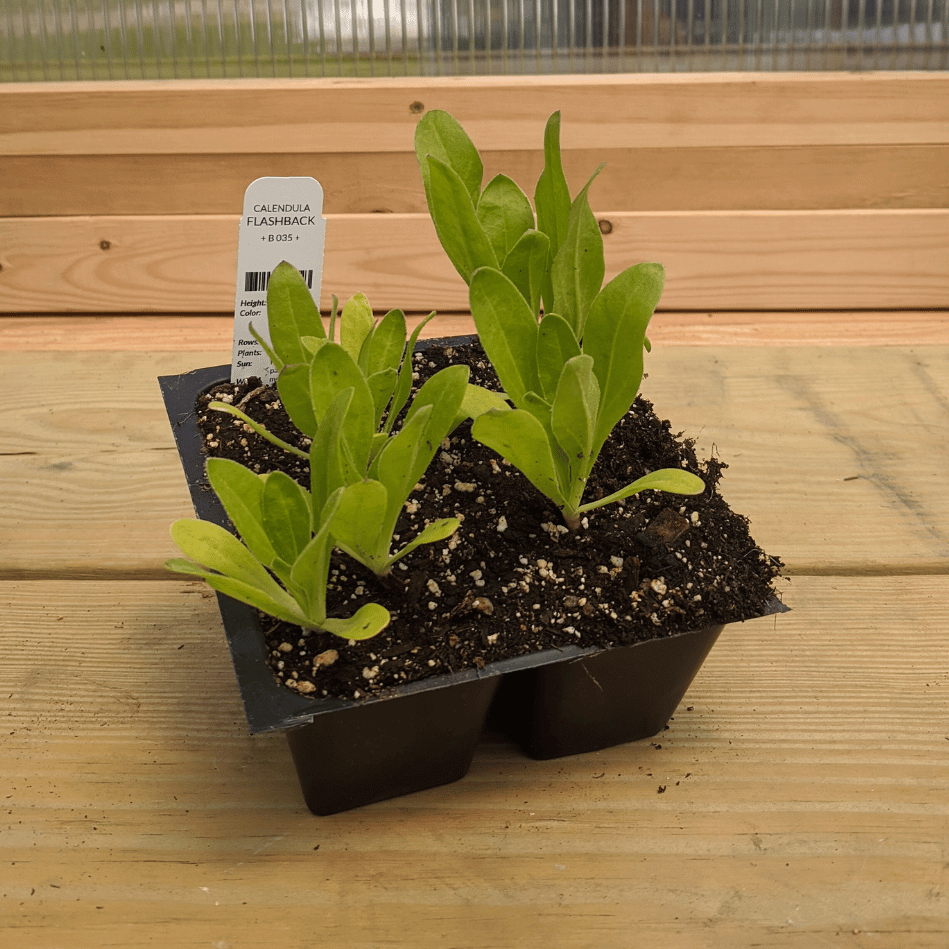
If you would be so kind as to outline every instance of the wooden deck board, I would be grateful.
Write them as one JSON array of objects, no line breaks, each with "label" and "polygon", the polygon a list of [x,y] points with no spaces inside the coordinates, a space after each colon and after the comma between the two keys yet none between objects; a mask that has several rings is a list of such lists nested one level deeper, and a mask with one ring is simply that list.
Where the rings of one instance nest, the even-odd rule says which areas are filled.
[{"label": "wooden deck board", "polygon": [[[650,338],[657,347],[686,345],[699,346],[730,345],[774,346],[837,346],[949,345],[949,309],[922,311],[869,311],[725,312],[717,311],[691,312],[659,311],[648,328]],[[0,343],[4,352],[79,351],[165,351],[173,340],[176,352],[219,350],[222,362],[229,360],[234,324],[233,313],[218,315],[116,315],[0,316]],[[439,313],[423,332],[424,336],[446,336],[475,332],[469,313]],[[408,313],[410,332],[422,316]]]},{"label": "wooden deck board", "polygon": [[[676,429],[695,437],[704,455],[715,449],[729,465],[722,491],[736,509],[750,518],[755,539],[796,573],[859,572],[945,572],[949,563],[949,500],[944,489],[949,450],[944,434],[949,394],[949,347],[679,347],[658,350],[648,359],[644,392]],[[176,553],[167,533],[172,520],[192,513],[155,377],[228,361],[226,354],[193,352],[92,352],[68,354],[52,351],[29,354],[30,378],[44,380],[35,404],[3,417],[0,483],[5,499],[4,542],[0,556],[0,577],[163,577],[162,561]],[[18,379],[24,364],[20,352],[0,353],[0,372]],[[136,414],[136,428],[118,416],[123,405]],[[885,381],[891,395],[875,399]]]},{"label": "wooden deck board", "polygon": [[[679,211],[625,212],[594,205],[601,228],[611,229],[604,243],[608,278],[638,260],[662,260],[668,274],[663,303],[671,309],[944,309],[949,301],[945,238],[949,225],[949,209],[770,211]],[[0,313],[219,312],[233,308],[238,215],[197,215],[0,218]],[[321,302],[327,310],[332,292],[344,300],[358,290],[378,308],[461,310],[468,308],[468,290],[443,253],[428,214],[328,215]]]},{"label": "wooden deck board", "polygon": [[945,842],[949,834],[946,751],[949,704],[947,578],[797,578],[785,587],[792,613],[730,628],[715,647],[668,730],[655,740],[552,762],[530,762],[497,736],[481,744],[469,776],[457,784],[328,818],[315,818],[303,808],[283,740],[246,735],[214,603],[197,584],[173,582],[0,582],[0,647],[8,658],[0,670],[6,732],[0,772],[6,805],[0,814],[0,881],[5,945],[14,949],[121,945],[126,949],[152,944],[156,934],[175,947],[303,945],[318,931],[321,944],[342,948],[452,946],[468,949],[538,946],[680,947],[942,947],[949,937]]}]

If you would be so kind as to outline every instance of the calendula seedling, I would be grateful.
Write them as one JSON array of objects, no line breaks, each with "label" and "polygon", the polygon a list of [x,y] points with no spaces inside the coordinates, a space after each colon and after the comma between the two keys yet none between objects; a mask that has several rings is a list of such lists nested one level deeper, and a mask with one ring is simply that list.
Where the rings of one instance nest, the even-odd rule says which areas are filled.
[{"label": "calendula seedling", "polygon": [[560,115],[556,112],[547,123],[544,140],[545,167],[535,190],[536,221],[528,198],[512,180],[499,174],[482,189],[483,164],[471,140],[449,113],[432,110],[418,123],[415,144],[431,214],[442,246],[469,287],[470,306],[479,337],[514,408],[497,406],[475,417],[471,434],[506,458],[561,509],[567,526],[576,530],[584,513],[647,489],[694,495],[705,489],[701,479],[677,468],[654,471],[607,497],[583,504],[582,495],[594,463],[615,425],[630,409],[641,385],[647,326],[662,292],[665,270],[657,263],[632,266],[602,287],[605,270],[602,236],[586,195],[601,165],[572,202],[562,168],[559,143]]},{"label": "calendula seedling", "polygon": [[279,370],[278,390],[291,419],[312,442],[308,453],[282,442],[236,407],[215,401],[209,407],[232,414],[274,443],[310,461],[310,492],[280,473],[258,476],[235,462],[213,459],[208,462],[208,478],[243,541],[211,523],[181,520],[172,526],[173,539],[196,563],[181,559],[168,561],[168,569],[203,577],[213,588],[285,620],[353,639],[374,635],[388,623],[389,613],[376,604],[365,605],[349,620],[326,617],[326,587],[330,554],[335,545],[379,575],[388,573],[394,563],[420,545],[449,538],[461,521],[448,517],[426,525],[412,540],[393,551],[395,526],[407,500],[446,435],[472,411],[466,405],[497,405],[497,397],[469,384],[467,366],[448,367],[427,380],[410,404],[399,431],[392,433],[395,420],[408,401],[412,382],[411,352],[425,320],[406,343],[405,314],[394,309],[376,325],[366,297],[358,293],[345,306],[339,322],[339,342],[335,342],[336,300],[328,336],[302,277],[288,264],[280,263],[271,277],[267,299],[271,346],[258,337]]},{"label": "calendula seedling", "polygon": [[[444,540],[461,524],[457,518],[443,518],[427,525],[409,542],[393,551],[393,535],[401,511],[444,438],[469,412],[462,404],[483,391],[468,384],[468,367],[450,366],[428,379],[411,402],[399,431],[391,433],[395,418],[408,401],[412,380],[410,352],[421,326],[407,343],[404,314],[395,309],[376,326],[366,296],[357,293],[345,306],[339,323],[340,341],[334,341],[335,307],[328,337],[302,277],[289,264],[281,263],[271,277],[268,299],[271,341],[267,351],[279,369],[278,389],[291,418],[311,440],[309,453],[285,444],[234,406],[214,401],[209,406],[236,416],[271,441],[310,460],[310,493],[301,488],[309,514],[305,522],[297,516],[294,529],[301,533],[308,523],[309,540],[295,551],[300,556],[318,536],[327,552],[334,544],[380,576],[389,572],[393,564],[421,544]],[[246,543],[245,527],[259,540],[247,549],[286,586],[288,595],[297,599],[297,616],[306,615],[311,623],[324,623],[325,599],[300,599],[301,580],[293,580],[293,560],[269,557],[270,550],[286,550],[279,536],[290,528],[288,518],[271,514],[266,506],[249,514],[241,509],[241,492],[230,488],[239,477],[245,491],[256,482],[209,462],[209,477],[232,521]],[[246,556],[200,522],[177,522],[172,532],[183,550],[198,559],[213,541],[218,558],[229,552],[242,569],[226,582],[230,590],[247,592]],[[253,493],[286,504],[298,494],[271,486],[269,494]],[[277,598],[271,583],[256,589],[286,614],[288,603]],[[307,580],[319,586],[310,566]],[[174,561],[170,569],[183,570],[182,562]],[[298,515],[304,507],[293,500]]]},{"label": "calendula seedling", "polygon": [[200,577],[214,589],[281,619],[308,629],[323,630],[347,639],[364,639],[375,635],[388,625],[391,616],[385,608],[375,603],[364,604],[351,618],[327,617],[326,594],[334,522],[338,519],[346,488],[338,488],[321,504],[315,505],[309,493],[281,471],[259,476],[234,461],[211,458],[207,465],[209,480],[244,542],[222,527],[206,521],[183,519],[172,525],[171,535],[181,550],[196,562],[178,558],[166,561],[166,567],[175,572]]}]

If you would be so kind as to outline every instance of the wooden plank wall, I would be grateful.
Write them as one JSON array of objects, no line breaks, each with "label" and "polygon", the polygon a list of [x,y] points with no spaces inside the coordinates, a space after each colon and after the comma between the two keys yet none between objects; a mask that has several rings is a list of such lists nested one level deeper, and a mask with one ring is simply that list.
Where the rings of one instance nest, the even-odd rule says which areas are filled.
[{"label": "wooden plank wall", "polygon": [[264,175],[314,175],[325,187],[328,228],[323,300],[364,290],[376,308],[466,310],[466,289],[445,259],[428,219],[412,146],[415,123],[425,110],[444,107],[456,115],[485,154],[486,177],[504,170],[531,192],[541,167],[542,128],[549,112],[562,109],[566,174],[575,191],[601,160],[608,162],[590,197],[605,234],[608,274],[642,258],[662,261],[670,274],[662,307],[676,310],[935,309],[949,307],[949,75],[932,73],[745,74],[350,80],[249,80],[7,84],[0,91],[0,313],[222,313],[232,309],[238,217],[246,184]]}]

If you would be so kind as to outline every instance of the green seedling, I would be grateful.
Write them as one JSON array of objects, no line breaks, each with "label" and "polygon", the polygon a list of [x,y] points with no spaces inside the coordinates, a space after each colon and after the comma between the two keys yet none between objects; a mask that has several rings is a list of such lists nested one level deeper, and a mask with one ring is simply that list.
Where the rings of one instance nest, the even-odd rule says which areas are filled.
[{"label": "green seedling", "polygon": [[560,115],[556,112],[547,123],[544,140],[545,166],[535,190],[536,220],[528,198],[511,179],[498,175],[482,190],[482,162],[468,136],[448,113],[432,110],[421,119],[416,134],[416,148],[430,210],[441,244],[469,288],[470,307],[480,339],[513,406],[496,406],[474,416],[473,436],[502,455],[561,508],[567,526],[576,530],[586,512],[648,489],[695,495],[705,489],[702,480],[688,472],[670,468],[652,472],[607,497],[583,504],[583,490],[603,445],[617,423],[631,408],[642,380],[647,326],[662,292],[665,271],[659,264],[645,263],[629,268],[602,287],[605,271],[602,236],[588,201],[587,192],[600,168],[572,201],[562,169],[559,143]]},{"label": "green seedling", "polygon": [[[344,306],[337,322],[338,301],[334,295],[328,333],[301,273],[285,261],[274,269],[268,287],[268,320],[271,342],[269,346],[252,324],[250,330],[267,353],[278,372],[277,386],[283,406],[298,429],[312,440],[318,428],[320,410],[326,403],[316,392],[323,385],[321,368],[314,366],[321,347],[335,341],[335,328],[339,327],[339,345],[349,354],[370,389],[375,434],[369,455],[374,458],[385,443],[408,400],[412,385],[412,353],[423,329],[436,313],[432,312],[415,328],[408,340],[405,313],[394,308],[377,323],[365,294],[356,293]],[[469,383],[451,428],[470,416],[504,403],[497,395]],[[209,407],[235,416],[260,435],[292,454],[307,458],[307,453],[282,441],[236,407],[216,400]]]},{"label": "green seedling", "polygon": [[393,550],[394,532],[405,503],[446,436],[470,412],[469,403],[485,408],[497,404],[497,397],[469,384],[467,366],[448,367],[426,381],[408,407],[401,427],[393,433],[393,423],[408,401],[412,382],[411,353],[424,322],[406,343],[405,315],[394,309],[376,325],[366,297],[358,293],[345,306],[339,321],[339,342],[335,341],[336,298],[328,335],[301,276],[284,262],[272,274],[268,298],[271,345],[257,337],[278,369],[278,390],[293,421],[311,439],[308,453],[281,441],[238,408],[219,401],[210,406],[235,416],[274,443],[310,461],[310,491],[281,473],[256,475],[234,461],[210,459],[207,474],[241,539],[210,523],[181,519],[171,527],[175,542],[194,562],[178,558],[165,564],[172,571],[203,577],[213,588],[287,621],[354,639],[375,635],[390,621],[388,611],[376,604],[367,604],[348,620],[326,616],[326,593],[330,555],[335,545],[380,576],[416,547],[448,538],[461,524],[456,517],[431,522],[403,546]]},{"label": "green seedling", "polygon": [[339,519],[346,488],[337,488],[321,506],[314,505],[310,494],[281,471],[259,476],[234,461],[211,458],[207,465],[209,480],[244,542],[216,523],[182,518],[171,527],[172,538],[191,561],[179,557],[168,561],[165,566],[174,572],[200,577],[214,589],[280,619],[313,630],[323,630],[347,639],[366,639],[380,632],[391,621],[387,609],[375,603],[364,604],[351,618],[327,617],[326,594],[334,523]]},{"label": "green seedling", "polygon": [[461,522],[456,518],[441,519],[431,523],[402,548],[392,551],[393,536],[400,512],[458,416],[467,386],[468,366],[451,366],[430,377],[417,393],[398,432],[386,438],[379,452],[371,453],[376,439],[372,425],[373,409],[370,389],[349,354],[335,343],[322,346],[314,362],[323,382],[313,403],[324,411],[310,450],[311,490],[314,505],[325,503],[341,487],[345,488],[332,530],[337,546],[380,576],[388,573],[393,564],[419,545],[445,539],[456,530]]}]

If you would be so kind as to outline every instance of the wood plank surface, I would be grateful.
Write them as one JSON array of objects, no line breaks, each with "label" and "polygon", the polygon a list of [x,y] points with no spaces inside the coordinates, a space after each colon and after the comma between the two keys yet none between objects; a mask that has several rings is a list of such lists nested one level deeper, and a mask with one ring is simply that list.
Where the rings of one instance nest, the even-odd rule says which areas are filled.
[{"label": "wood plank surface", "polygon": [[0,154],[12,155],[222,154],[260,151],[288,153],[410,151],[417,115],[434,108],[446,109],[462,121],[474,141],[504,141],[508,149],[537,148],[538,124],[559,108],[565,117],[563,148],[626,147],[647,140],[652,147],[764,146],[949,143],[949,79],[942,74],[911,73],[784,73],[640,74],[567,76],[346,79],[117,81],[109,82],[8,83],[0,91]]},{"label": "wood plank surface", "polygon": [[[787,210],[846,208],[932,208],[949,206],[949,145],[878,145],[658,148],[646,141],[629,148],[581,148],[563,152],[564,169],[573,194],[577,193],[600,162],[607,163],[594,188],[597,204],[620,211]],[[313,176],[324,185],[324,213],[424,213],[426,202],[414,153],[257,153],[245,150],[238,154],[109,155],[0,155],[0,207],[8,217],[55,216],[230,214],[240,210],[247,185],[260,176]],[[491,151],[491,142],[479,142],[485,167],[484,182],[501,172],[510,176],[531,196],[542,167],[542,122],[538,122],[534,148],[517,151]]]},{"label": "wood plank surface", "polygon": [[[668,276],[662,305],[670,309],[928,309],[949,307],[949,270],[947,266],[949,209],[928,210],[683,212],[596,212],[605,235],[607,277],[644,258],[664,262]],[[220,312],[233,308],[238,218],[229,215],[0,219],[0,312]],[[427,214],[328,215],[322,302],[327,308],[332,292],[344,299],[361,290],[377,308],[467,310],[467,289],[441,249]]]},{"label": "wood plank surface", "polygon": [[459,783],[327,818],[314,818],[303,806],[283,740],[247,736],[213,600],[196,584],[172,582],[5,582],[0,585],[0,687],[6,724],[0,770],[5,805],[0,816],[0,928],[5,949],[99,949],[106,946],[245,947],[324,945],[346,949],[454,946],[463,949],[558,947],[758,949],[941,949],[949,942],[947,751],[949,708],[947,578],[800,578],[785,587],[792,613],[729,628],[712,652],[667,731],[657,739],[557,761],[531,762],[496,735],[481,743],[470,774]]},{"label": "wood plank surface", "polygon": [[[949,398],[949,347],[672,347],[649,356],[644,391],[674,428],[696,438],[704,455],[714,450],[730,465],[721,489],[734,508],[750,518],[756,540],[787,563],[791,573],[945,573],[949,562],[949,498],[945,490],[949,451],[944,429]],[[176,552],[167,533],[171,521],[192,513],[155,377],[230,361],[228,352],[50,353],[0,353],[0,368],[5,378],[41,380],[33,402],[3,416],[0,479],[6,509],[0,531],[0,578],[81,577],[166,578],[161,563]]]},{"label": "wood plank surface", "polygon": [[[657,347],[685,345],[832,346],[949,345],[949,310],[928,311],[684,312],[659,311],[649,326],[650,339]],[[176,352],[218,350],[225,362],[230,351],[234,324],[233,315],[88,316],[84,315],[40,316],[0,316],[0,347],[7,352],[75,351],[164,351],[173,340]],[[474,333],[474,324],[468,313],[439,313],[422,332],[426,338]],[[410,333],[424,315],[408,314],[407,321]]]}]

